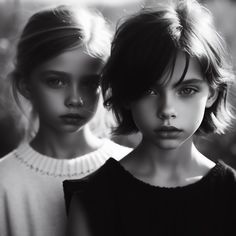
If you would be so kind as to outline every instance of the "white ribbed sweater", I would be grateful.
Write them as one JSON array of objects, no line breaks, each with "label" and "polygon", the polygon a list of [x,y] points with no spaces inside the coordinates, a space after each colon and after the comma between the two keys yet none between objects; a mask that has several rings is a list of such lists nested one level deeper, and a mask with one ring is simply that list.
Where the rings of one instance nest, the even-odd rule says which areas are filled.
[{"label": "white ribbed sweater", "polygon": [[88,154],[72,159],[56,159],[42,155],[34,150],[27,144],[23,144],[0,160],[0,236],[65,236],[66,218],[62,182],[66,179],[81,178],[92,172],[101,166],[109,157],[113,157],[118,160],[127,154],[131,149],[119,145],[109,140],[105,140],[103,146],[97,150]]}]

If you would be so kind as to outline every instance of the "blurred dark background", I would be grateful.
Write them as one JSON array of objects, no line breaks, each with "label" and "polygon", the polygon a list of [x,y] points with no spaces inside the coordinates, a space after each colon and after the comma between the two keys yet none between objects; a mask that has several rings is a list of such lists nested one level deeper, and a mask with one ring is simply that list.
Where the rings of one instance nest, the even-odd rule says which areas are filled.
[{"label": "blurred dark background", "polygon": [[[0,158],[16,147],[22,139],[26,129],[28,121],[14,103],[10,91],[10,82],[7,75],[11,70],[14,62],[15,44],[18,38],[22,28],[30,15],[41,8],[53,5],[62,4],[83,4],[95,6],[101,11],[115,29],[117,21],[128,14],[135,12],[143,6],[151,6],[157,2],[165,2],[168,0],[63,0],[0,0]],[[215,19],[216,24],[219,31],[226,40],[233,61],[234,69],[236,68],[236,0],[199,0],[211,10]],[[213,135],[206,137],[196,139],[196,144],[201,151],[210,158],[215,161],[220,159],[236,169],[236,121],[231,128],[225,135]],[[114,140],[120,143],[134,148],[138,143],[140,139],[140,134],[135,135],[114,137]],[[236,91],[236,86],[231,87],[230,96],[231,103],[236,107],[236,99],[234,95]]]}]

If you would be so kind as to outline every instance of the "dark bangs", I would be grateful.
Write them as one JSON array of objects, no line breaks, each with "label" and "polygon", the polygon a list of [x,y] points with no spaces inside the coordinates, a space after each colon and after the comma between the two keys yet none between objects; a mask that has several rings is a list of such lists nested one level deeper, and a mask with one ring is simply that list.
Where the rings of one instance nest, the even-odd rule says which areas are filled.
[{"label": "dark bangs", "polygon": [[[166,11],[155,11],[152,9],[144,9],[142,14],[131,17],[117,29],[112,45],[110,57],[102,72],[101,80],[101,84],[104,101],[105,106],[112,109],[119,125],[114,131],[115,134],[127,134],[138,131],[137,127],[133,121],[132,115],[127,107],[129,103],[138,99],[151,87],[158,84],[161,86],[165,85],[170,79],[174,69],[177,55],[180,49],[179,44],[182,29],[179,24],[179,21],[175,13],[166,14]],[[183,80],[188,68],[188,64],[189,58],[186,53],[186,64],[179,82]]]},{"label": "dark bangs", "polygon": [[[142,16],[143,20],[131,19],[122,25],[118,30],[114,38],[112,45],[111,55],[102,73],[102,85],[105,101],[105,105],[110,105],[117,102],[125,104],[139,98],[154,84],[159,83],[161,84],[166,83],[165,79],[161,81],[162,76],[169,66],[174,67],[175,60],[178,50],[175,42],[168,32],[168,21],[157,21],[158,16],[153,16],[149,13],[146,17]],[[146,24],[148,20],[151,24]],[[160,11],[158,14],[162,14]]]},{"label": "dark bangs", "polygon": [[125,134],[138,131],[133,121],[132,115],[127,107],[129,103],[138,99],[150,88],[155,84],[162,86],[168,82],[172,75],[175,65],[178,52],[183,52],[186,56],[186,64],[178,84],[183,80],[187,72],[190,58],[196,58],[199,62],[205,79],[212,90],[218,93],[217,99],[211,107],[206,109],[205,115],[202,123],[198,131],[200,133],[223,133],[230,123],[231,115],[226,102],[228,90],[229,81],[232,81],[233,75],[230,63],[226,59],[224,40],[219,35],[216,31],[212,23],[212,18],[208,11],[195,1],[177,1],[157,9],[153,8],[147,8],[142,10],[136,15],[131,17],[118,28],[112,46],[111,55],[102,73],[102,90],[104,98],[104,104],[112,109],[118,121],[118,128],[114,131],[118,134]]}]

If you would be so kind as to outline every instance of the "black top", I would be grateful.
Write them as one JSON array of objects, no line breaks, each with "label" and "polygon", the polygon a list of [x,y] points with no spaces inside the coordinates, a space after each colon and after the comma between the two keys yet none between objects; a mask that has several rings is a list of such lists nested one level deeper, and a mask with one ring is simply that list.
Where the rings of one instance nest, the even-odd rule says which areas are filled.
[{"label": "black top", "polygon": [[143,182],[134,177],[127,171],[123,167],[118,161],[111,158],[97,171],[88,177],[81,180],[67,180],[63,182],[67,211],[69,206],[72,195],[79,197],[87,210],[91,226],[95,236],[167,236],[171,236],[175,235],[182,236],[206,236],[215,235],[223,236],[236,235],[236,199],[236,175],[234,170],[222,162],[217,162],[215,166],[200,180],[192,184],[181,187],[170,188],[153,186]]}]

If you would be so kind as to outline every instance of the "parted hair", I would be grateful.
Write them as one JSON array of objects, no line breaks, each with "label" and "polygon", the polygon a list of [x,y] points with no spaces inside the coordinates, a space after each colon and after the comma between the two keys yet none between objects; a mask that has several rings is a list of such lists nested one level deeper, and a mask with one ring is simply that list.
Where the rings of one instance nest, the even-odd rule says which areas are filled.
[{"label": "parted hair", "polygon": [[201,67],[202,72],[206,81],[211,89],[218,90],[218,96],[215,102],[210,108],[206,108],[203,120],[196,134],[223,133],[230,124],[232,113],[229,105],[227,102],[227,96],[230,84],[234,77],[225,42],[216,30],[214,25],[212,16],[208,9],[196,1],[192,0],[177,0],[170,3],[150,8],[143,8],[137,13],[124,20],[117,29],[112,43],[111,54],[106,65],[103,70],[102,75],[102,90],[104,98],[104,104],[112,110],[118,122],[118,126],[114,129],[114,133],[119,134],[127,134],[139,131],[138,130],[133,120],[131,112],[127,107],[127,104],[138,99],[155,83],[159,80],[166,71],[173,70],[178,52],[184,52],[186,56],[186,63],[185,74],[188,68],[188,60],[192,57],[197,59]]}]

